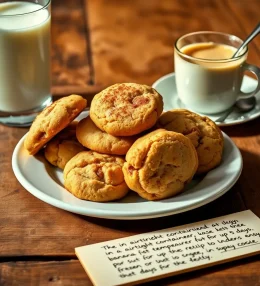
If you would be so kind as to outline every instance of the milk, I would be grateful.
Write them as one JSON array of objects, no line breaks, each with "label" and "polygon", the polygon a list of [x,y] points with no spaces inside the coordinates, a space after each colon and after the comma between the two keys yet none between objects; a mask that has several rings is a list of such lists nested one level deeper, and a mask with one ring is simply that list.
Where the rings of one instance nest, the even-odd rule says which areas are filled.
[{"label": "milk", "polygon": [[9,112],[20,112],[38,108],[50,99],[50,19],[50,15],[47,9],[41,9],[42,5],[26,2],[6,2],[0,4],[0,111]]}]

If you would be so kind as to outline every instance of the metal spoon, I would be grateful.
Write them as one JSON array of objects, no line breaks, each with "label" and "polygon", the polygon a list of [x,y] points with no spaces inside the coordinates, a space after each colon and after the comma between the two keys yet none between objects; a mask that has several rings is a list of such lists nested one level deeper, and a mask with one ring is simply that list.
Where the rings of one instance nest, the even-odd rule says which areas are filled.
[{"label": "metal spoon", "polygon": [[233,58],[234,58],[240,54],[240,53],[248,43],[252,41],[260,32],[260,23],[258,23],[258,24],[255,28],[242,44],[235,53],[232,57]]},{"label": "metal spoon", "polygon": [[[250,96],[252,97],[244,98],[240,99],[236,101],[235,105],[230,108],[227,112],[217,119],[216,118],[215,122],[224,122],[225,120],[234,109],[236,109],[240,112],[243,113],[247,112],[251,110],[255,107],[256,103],[256,99],[255,96]],[[245,48],[245,46],[255,38],[260,32],[260,23],[258,23],[258,24],[251,33],[237,50],[233,56],[231,57],[234,58],[239,55],[241,51]]]},{"label": "metal spoon", "polygon": [[224,122],[227,117],[236,109],[238,112],[243,113],[247,112],[251,110],[255,107],[256,103],[256,99],[255,96],[254,96],[247,98],[243,98],[236,101],[235,105],[234,105],[224,114],[214,121],[217,122]]}]

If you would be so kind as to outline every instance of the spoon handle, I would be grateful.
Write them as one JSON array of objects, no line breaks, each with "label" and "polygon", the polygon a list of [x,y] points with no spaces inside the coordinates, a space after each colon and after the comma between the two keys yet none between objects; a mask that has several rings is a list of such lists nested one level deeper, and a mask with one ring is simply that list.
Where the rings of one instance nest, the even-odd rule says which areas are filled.
[{"label": "spoon handle", "polygon": [[224,114],[215,120],[214,121],[218,123],[223,123],[228,116],[233,112],[234,108],[234,106],[231,107],[231,108],[227,110]]},{"label": "spoon handle", "polygon": [[238,54],[239,56],[239,54],[249,42],[253,40],[260,32],[260,23],[258,23],[258,24],[252,32],[248,37],[243,43],[233,56],[233,58],[237,56]]}]

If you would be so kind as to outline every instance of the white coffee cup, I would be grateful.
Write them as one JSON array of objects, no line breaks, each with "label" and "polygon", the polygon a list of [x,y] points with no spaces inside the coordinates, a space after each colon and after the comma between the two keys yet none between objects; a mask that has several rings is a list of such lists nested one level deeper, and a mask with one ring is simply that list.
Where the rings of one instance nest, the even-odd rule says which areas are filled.
[{"label": "white coffee cup", "polygon": [[[248,51],[247,46],[236,58],[231,58],[243,41],[235,36],[217,32],[204,31],[188,34],[183,36],[178,39],[175,44],[175,49],[174,56],[175,62],[176,84],[178,96],[186,107],[201,113],[210,114],[218,113],[229,109],[239,98],[243,98],[253,96],[260,90],[260,69],[255,66],[246,63]],[[242,93],[241,88],[244,72],[247,70],[257,75],[258,84],[255,90],[249,93]],[[225,57],[223,53],[231,54],[229,58]],[[205,46],[208,54],[204,59],[205,53]]]}]

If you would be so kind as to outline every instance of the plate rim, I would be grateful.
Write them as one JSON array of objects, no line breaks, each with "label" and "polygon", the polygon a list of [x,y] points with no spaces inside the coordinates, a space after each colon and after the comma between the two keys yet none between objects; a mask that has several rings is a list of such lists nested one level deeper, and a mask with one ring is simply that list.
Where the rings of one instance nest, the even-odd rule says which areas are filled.
[{"label": "plate rim", "polygon": [[[30,182],[24,177],[21,171],[18,166],[19,157],[19,153],[24,149],[23,145],[26,134],[20,139],[15,148],[13,153],[12,160],[12,165],[13,171],[17,179],[24,188],[30,193],[37,198],[45,202],[46,203],[61,209],[74,213],[80,214],[86,216],[102,218],[109,219],[126,220],[147,219],[167,216],[188,211],[199,207],[209,203],[220,197],[232,188],[239,178],[243,168],[243,163],[242,156],[239,150],[235,144],[230,137],[223,132],[224,140],[227,140],[231,145],[233,150],[237,151],[239,162],[239,166],[235,173],[233,180],[228,182],[228,184],[215,194],[199,201],[191,203],[185,207],[181,207],[173,209],[164,209],[157,211],[157,210],[146,212],[148,211],[142,211],[137,214],[135,213],[125,213],[117,211],[109,210],[109,214],[105,214],[103,209],[94,209],[89,210],[81,206],[70,205],[69,203],[60,200],[56,198],[52,197],[38,189]],[[154,203],[152,202],[146,201],[143,203]],[[64,188],[63,186],[64,191],[69,192]]]},{"label": "plate rim", "polygon": [[[216,122],[213,120],[214,121],[216,125],[225,127],[226,126],[230,126],[242,124],[253,120],[259,117],[260,117],[260,111],[255,113],[254,114],[247,118],[242,120],[236,120],[229,122]],[[166,74],[156,80],[152,85],[153,88],[156,89],[156,86],[163,81],[167,79],[172,77],[175,78],[175,72],[171,72],[171,73]],[[243,76],[248,80],[248,79],[253,81],[257,83],[257,80],[246,75]],[[206,115],[206,114],[203,116],[209,116],[210,118],[210,115]],[[176,87],[176,84],[175,85]]]}]

